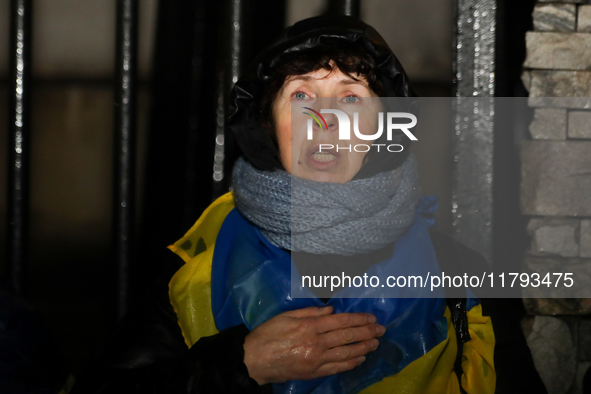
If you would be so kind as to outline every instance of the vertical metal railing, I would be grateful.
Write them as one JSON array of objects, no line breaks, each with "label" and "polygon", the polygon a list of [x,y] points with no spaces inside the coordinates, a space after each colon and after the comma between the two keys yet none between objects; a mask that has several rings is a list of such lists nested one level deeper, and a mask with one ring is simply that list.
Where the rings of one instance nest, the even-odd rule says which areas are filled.
[{"label": "vertical metal railing", "polygon": [[10,77],[9,94],[9,123],[8,127],[9,139],[8,197],[7,266],[9,279],[16,292],[23,293],[23,281],[27,260],[29,212],[30,135],[31,65],[31,28],[32,0],[11,0],[11,9]]},{"label": "vertical metal railing", "polygon": [[329,9],[336,14],[352,16],[358,18],[360,17],[360,0],[333,0],[329,5]]},{"label": "vertical metal railing", "polygon": [[[132,265],[135,221],[135,189],[137,74],[138,0],[117,0],[116,67],[114,121],[113,220],[114,258],[117,274],[117,313],[120,318],[124,314],[129,301],[130,269]],[[31,71],[31,18],[32,0],[11,0],[11,70],[9,132],[8,222],[7,243],[7,264],[10,280],[16,291],[22,291],[27,255],[29,205],[29,167]],[[228,44],[225,53],[225,65],[218,89],[218,103],[216,145],[213,180],[217,183],[230,180],[223,170],[227,165],[225,160],[229,142],[227,136],[223,135],[223,111],[225,104],[225,96],[234,82],[238,79],[248,55],[246,25],[248,0],[228,0],[228,22],[222,28],[229,32]],[[339,13],[359,17],[360,0],[340,0],[335,3]],[[217,187],[215,194],[224,189]]]},{"label": "vertical metal railing", "polygon": [[452,207],[454,238],[484,255],[491,264],[492,260],[493,226],[493,158],[494,104],[495,84],[496,0],[455,0],[455,33],[454,86],[457,99],[456,104],[455,134],[453,144]]},{"label": "vertical metal railing", "polygon": [[224,44],[226,47],[223,51],[223,64],[217,76],[219,82],[216,91],[217,104],[216,115],[216,125],[215,147],[213,167],[213,198],[217,197],[230,187],[230,178],[233,161],[237,149],[231,135],[225,135],[224,130],[224,120],[226,115],[227,97],[233,85],[238,79],[245,65],[248,50],[246,41],[249,34],[246,21],[248,16],[249,0],[228,0],[224,11],[228,14],[223,20],[220,33],[223,37],[227,37]]},{"label": "vertical metal railing", "polygon": [[117,0],[116,67],[114,119],[114,149],[113,232],[115,261],[117,268],[117,314],[119,318],[125,314],[129,300],[129,274],[133,255],[135,212],[135,164],[137,70],[138,0]]},{"label": "vertical metal railing", "polygon": [[[211,135],[209,122],[205,120],[204,111],[200,110],[204,102],[211,103],[211,96],[204,100],[207,83],[206,76],[208,54],[206,40],[207,3],[202,1],[193,1],[192,36],[189,40],[190,45],[190,72],[189,77],[190,89],[188,93],[189,108],[188,119],[187,142],[185,148],[186,167],[184,179],[184,185],[185,195],[183,205],[184,224],[187,228],[192,225],[195,217],[199,215],[198,203],[201,193],[209,189],[199,177],[203,170],[199,171],[205,161],[210,164],[199,155],[209,156],[209,149],[203,149],[203,145],[208,145],[212,143],[205,137]],[[211,110],[207,112],[207,116],[211,117]]]}]

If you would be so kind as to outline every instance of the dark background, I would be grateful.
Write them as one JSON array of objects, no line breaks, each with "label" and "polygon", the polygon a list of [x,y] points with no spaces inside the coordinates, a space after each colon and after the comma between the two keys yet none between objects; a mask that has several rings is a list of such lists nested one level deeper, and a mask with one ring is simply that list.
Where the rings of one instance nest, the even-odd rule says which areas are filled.
[{"label": "dark background", "polygon": [[[33,66],[30,244],[24,298],[36,310],[70,370],[77,373],[107,339],[117,320],[115,310],[116,282],[111,247],[111,173],[113,78],[115,30],[115,1],[37,0],[35,4],[33,38]],[[215,131],[220,119],[220,100],[229,88],[227,64],[230,58],[229,36],[232,24],[228,9],[230,1],[140,0],[137,187],[137,235],[131,280],[132,303],[158,273],[169,252],[165,247],[183,235],[215,195],[223,191],[227,184],[212,182]],[[442,97],[452,96],[453,16],[451,1],[408,1],[362,0],[361,18],[382,33],[406,69],[419,96]],[[517,144],[519,138],[509,131],[495,131],[495,155],[501,158],[495,168],[495,198],[495,243],[508,246],[494,259],[517,262],[525,247],[525,223],[518,210],[519,166]],[[525,50],[525,31],[531,29],[532,0],[498,2],[498,24],[496,96],[526,96],[520,76]],[[303,0],[263,2],[251,1],[243,17],[242,65],[271,41],[283,27],[300,19],[333,10],[333,2]],[[437,218],[442,232],[451,232],[450,193],[451,137],[435,130],[423,137],[425,144],[413,147],[419,161],[422,186],[427,194],[439,194],[441,203]],[[8,0],[1,0],[0,13],[0,184],[6,185],[8,85]],[[0,272],[6,273],[6,225],[0,227]],[[6,195],[0,192],[0,220],[6,224]]]}]

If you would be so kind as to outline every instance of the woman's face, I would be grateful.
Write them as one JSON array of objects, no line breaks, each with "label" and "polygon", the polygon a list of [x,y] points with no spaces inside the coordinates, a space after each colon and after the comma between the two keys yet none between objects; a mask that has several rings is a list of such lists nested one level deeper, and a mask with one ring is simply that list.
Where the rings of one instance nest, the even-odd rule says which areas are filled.
[{"label": "woman's face", "polygon": [[[359,113],[359,129],[362,134],[373,134],[377,131],[378,113],[381,109],[378,99],[363,100],[363,98],[377,97],[363,76],[356,76],[357,81],[342,72],[334,65],[332,71],[321,69],[307,74],[290,76],[286,79],[273,104],[273,115],[281,162],[286,170],[297,177],[324,182],[344,183],[350,181],[363,165],[366,153],[349,148],[358,144],[371,145],[372,141],[360,140],[351,129],[351,140],[339,140],[339,125],[336,115],[327,113],[322,114],[327,124],[321,127],[313,120],[313,137],[310,141],[307,137],[308,119],[313,119],[303,112],[312,113],[307,107],[319,112],[323,109],[337,109],[346,113],[353,129],[354,111]],[[331,144],[334,148],[328,148]]]}]

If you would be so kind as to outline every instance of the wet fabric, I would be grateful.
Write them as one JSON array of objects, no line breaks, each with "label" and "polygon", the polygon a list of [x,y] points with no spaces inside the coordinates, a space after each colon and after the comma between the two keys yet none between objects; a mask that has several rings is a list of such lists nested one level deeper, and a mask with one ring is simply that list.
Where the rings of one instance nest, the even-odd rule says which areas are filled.
[{"label": "wet fabric", "polygon": [[[224,308],[213,307],[224,294],[216,296],[219,287],[214,284],[219,280],[239,281],[239,275],[247,269],[216,276],[212,271],[209,249],[226,250],[223,232],[225,227],[232,228],[240,227],[232,249],[238,251],[247,248],[259,249],[268,259],[283,259],[288,254],[268,243],[234,208],[230,193],[212,204],[191,230],[171,248],[188,262],[175,275],[170,283],[170,298],[176,312],[188,348],[204,336],[213,335],[224,326],[239,322],[241,318],[231,317],[227,319],[216,313],[216,327],[207,326],[213,316],[212,309],[219,310]],[[452,369],[456,355],[456,338],[449,312],[443,299],[419,300],[414,299],[396,300],[383,300],[384,313],[377,319],[381,323],[388,313],[393,316],[392,306],[397,305],[422,316],[416,323],[420,327],[431,327],[423,341],[421,331],[413,330],[415,337],[409,338],[409,327],[416,328],[411,320],[390,328],[389,332],[402,331],[393,341],[405,338],[412,343],[404,343],[404,351],[392,352],[394,356],[416,350],[415,343],[423,343],[424,349],[414,353],[414,357],[399,357],[398,367],[403,370],[377,382],[380,378],[373,374],[374,384],[365,389],[364,393],[390,393],[394,387],[403,389],[410,393],[459,393],[458,381]],[[464,363],[467,373],[463,376],[462,385],[470,393],[494,393],[495,378],[493,362],[494,336],[489,317],[484,317],[476,300],[469,300],[468,322],[471,340],[463,348]],[[273,286],[266,284],[271,290],[261,298],[253,298],[261,302],[262,307],[238,300],[239,308],[248,311],[241,315],[249,326],[258,325],[263,321],[257,321],[256,308],[274,308],[275,302],[271,302],[275,294],[285,294],[280,288],[290,281],[286,278],[276,277],[283,285]],[[248,259],[249,254],[236,253],[236,258],[243,258],[244,265],[250,268],[254,276],[268,265],[258,259]],[[353,381],[345,380],[352,393],[362,389],[360,381]],[[379,356],[376,365],[383,374],[383,368],[395,368],[395,363],[379,362]],[[216,226],[220,232],[215,238],[214,244],[205,244],[203,239],[216,235]],[[223,212],[229,212],[223,224],[216,224]],[[371,299],[357,299],[350,310]],[[204,299],[203,294],[213,289],[212,298]],[[329,380],[326,386],[333,390],[332,384],[342,384]],[[213,277],[213,285],[206,280],[210,272]],[[314,304],[323,305],[319,299],[311,299]],[[429,223],[423,220],[420,227],[426,228]],[[277,385],[279,392],[284,391],[284,385]],[[199,244],[204,244],[206,249],[194,248]],[[210,328],[206,330],[200,329],[201,323]],[[433,203],[424,205],[421,209],[426,210]],[[371,377],[362,384],[372,384]],[[300,387],[301,392],[308,392],[306,387]],[[388,348],[382,342],[380,349]]]},{"label": "wet fabric", "polygon": [[199,219],[183,237],[168,248],[181,257],[186,264],[172,277],[169,286],[169,295],[171,303],[178,318],[184,339],[189,348],[199,339],[218,333],[211,310],[211,269],[214,250],[218,233],[226,217],[235,207],[234,197],[232,193],[227,193],[219,198],[205,210]]},{"label": "wet fabric", "polygon": [[[237,210],[233,210],[225,220],[217,239],[212,268],[212,304],[214,317],[218,331],[243,323],[252,329],[280,313],[291,310],[324,305],[318,298],[291,298],[291,259],[289,254],[273,245],[263,237],[258,229],[247,221]],[[378,350],[367,355],[366,361],[360,366],[351,371],[329,377],[306,381],[295,381],[276,386],[274,391],[278,393],[343,393],[356,392],[388,376],[399,372],[411,362],[426,354],[435,346],[447,338],[446,301],[442,298],[409,298],[387,299],[362,298],[358,288],[351,287],[341,291],[328,301],[336,313],[349,312],[364,312],[376,315],[378,322],[387,328],[386,334],[381,338]],[[400,274],[400,268],[412,266],[422,271],[438,272],[438,268],[434,253],[430,244],[426,223],[418,215],[414,225],[396,244],[392,258],[384,264],[372,267],[367,275],[378,274],[372,271],[381,269],[380,277],[384,278],[389,274]],[[374,288],[369,287],[362,292],[373,292]],[[408,262],[409,253],[413,255],[414,261]],[[403,293],[408,289],[399,288]]]},{"label": "wet fabric", "polygon": [[[202,295],[211,293],[211,261],[204,258],[206,250],[212,248],[224,218],[234,207],[233,195],[226,194],[211,205],[192,228],[170,248],[175,252],[161,264],[169,268],[131,311],[116,331],[110,343],[102,347],[100,356],[77,377],[72,393],[101,394],[118,392],[135,393],[155,392],[183,394],[198,393],[249,393],[266,394],[271,385],[242,384],[249,379],[246,367],[240,362],[243,358],[242,347],[248,329],[243,325],[219,332],[212,322],[211,298]],[[461,379],[464,390],[469,394],[492,393],[500,394],[547,393],[536,370],[520,324],[522,305],[520,300],[482,299],[480,304],[467,311],[470,341],[465,343],[462,354],[464,375]],[[397,392],[412,393],[459,393],[458,380],[450,369],[456,357],[455,334],[446,309],[448,339],[440,343],[424,356],[413,362],[401,371],[363,390],[364,394],[377,394]],[[481,255],[437,231],[430,232],[439,262],[450,260],[466,268],[473,265],[485,266],[486,262]],[[213,239],[213,245],[205,243],[204,238]]]}]

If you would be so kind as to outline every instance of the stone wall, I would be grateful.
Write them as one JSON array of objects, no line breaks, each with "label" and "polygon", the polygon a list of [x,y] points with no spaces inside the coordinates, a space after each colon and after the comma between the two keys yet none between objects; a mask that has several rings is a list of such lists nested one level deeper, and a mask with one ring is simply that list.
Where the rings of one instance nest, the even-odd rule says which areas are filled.
[{"label": "stone wall", "polygon": [[[526,34],[527,56],[524,65],[523,80],[530,93],[529,103],[534,109],[534,117],[530,125],[531,139],[522,145],[522,168],[521,201],[522,213],[530,217],[527,229],[532,242],[525,258],[525,265],[529,270],[541,272],[551,267],[551,272],[576,272],[575,280],[591,281],[591,6],[582,0],[567,0],[552,2],[539,0],[533,12],[534,30]],[[591,365],[591,299],[545,299],[525,298],[524,303],[530,316],[524,320],[523,325],[537,367],[550,394],[582,394],[582,380]],[[569,97],[569,99],[547,99],[550,97]]]}]

